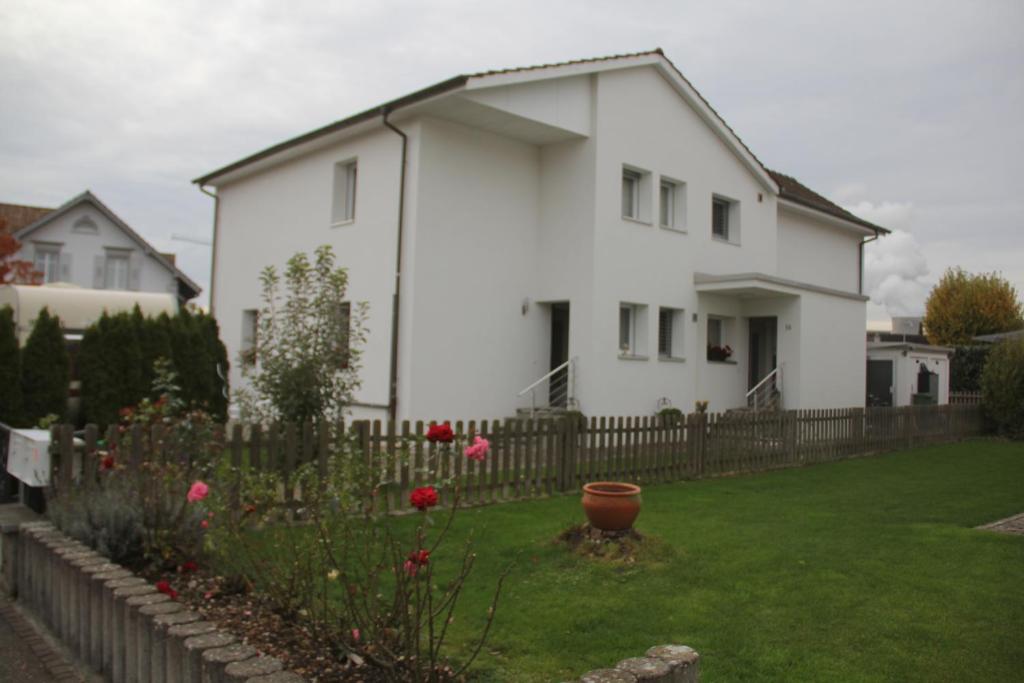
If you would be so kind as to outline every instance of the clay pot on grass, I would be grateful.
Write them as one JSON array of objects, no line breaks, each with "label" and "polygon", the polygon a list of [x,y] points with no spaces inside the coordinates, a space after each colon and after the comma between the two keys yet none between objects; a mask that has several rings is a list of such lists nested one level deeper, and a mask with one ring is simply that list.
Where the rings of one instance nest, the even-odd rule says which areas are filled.
[{"label": "clay pot on grass", "polygon": [[640,510],[641,500],[640,496],[641,490],[637,485],[621,482],[593,482],[583,486],[582,504],[588,520],[593,527],[606,531],[621,531],[631,528]]}]

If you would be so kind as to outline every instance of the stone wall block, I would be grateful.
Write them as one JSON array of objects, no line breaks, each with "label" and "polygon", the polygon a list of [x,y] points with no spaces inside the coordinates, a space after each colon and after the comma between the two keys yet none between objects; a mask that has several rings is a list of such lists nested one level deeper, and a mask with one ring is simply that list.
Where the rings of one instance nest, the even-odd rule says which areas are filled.
[{"label": "stone wall block", "polygon": [[281,661],[273,657],[267,656],[257,656],[244,661],[231,663],[226,666],[222,679],[226,683],[245,683],[251,678],[283,671],[283,665]]},{"label": "stone wall block", "polygon": [[77,618],[74,628],[75,634],[73,651],[79,659],[87,659],[89,647],[91,607],[89,578],[93,567],[109,567],[110,563],[103,557],[94,553],[91,556],[77,559],[72,562],[77,600]]},{"label": "stone wall block", "polygon": [[585,674],[580,678],[579,683],[636,683],[637,679],[635,675],[627,671],[616,669],[600,669],[591,671]]},{"label": "stone wall block", "polygon": [[305,683],[305,679],[298,675],[290,672],[284,672],[280,672],[257,676],[249,679],[245,683]]},{"label": "stone wall block", "polygon": [[156,617],[180,613],[185,610],[181,603],[171,600],[164,602],[141,606],[139,610],[139,629],[138,636],[139,648],[140,680],[150,683],[165,683],[165,661],[163,640],[157,648],[154,632]]},{"label": "stone wall block", "polygon": [[224,647],[205,650],[202,654],[202,668],[201,679],[202,683],[222,683],[227,680],[225,676],[225,670],[228,665],[234,663],[240,663],[255,658],[257,654],[256,649],[248,645],[238,642]]},{"label": "stone wall block", "polygon": [[658,659],[669,665],[673,672],[672,683],[699,683],[699,654],[691,648],[683,645],[663,645],[653,647],[647,650],[646,656]]},{"label": "stone wall block", "polygon": [[183,641],[182,646],[184,655],[182,683],[203,683],[203,655],[207,650],[222,648],[235,643],[237,639],[231,634],[216,630],[207,634],[194,636]]},{"label": "stone wall block", "polygon": [[124,603],[124,617],[126,626],[125,677],[126,683],[149,683],[150,675],[150,658],[146,646],[142,621],[139,611],[142,607],[156,605],[170,601],[170,596],[158,592],[154,592],[128,598]]},{"label": "stone wall block", "polygon": [[120,579],[131,578],[132,574],[126,569],[112,569],[106,571],[93,573],[89,576],[90,584],[90,617],[89,642],[89,655],[87,660],[91,668],[98,672],[103,671],[104,658],[103,652],[109,631],[105,630],[104,614],[107,607],[106,603],[105,588],[106,582]]},{"label": "stone wall block", "polygon": [[113,645],[109,680],[113,683],[127,683],[127,669],[128,653],[135,645],[135,634],[128,631],[126,601],[130,598],[155,593],[157,589],[143,581],[141,585],[119,587],[114,589],[112,595],[112,621],[113,627],[111,640]]},{"label": "stone wall block", "polygon": [[186,651],[184,645],[185,641],[193,637],[214,633],[217,627],[214,623],[206,621],[197,621],[189,623],[171,626],[168,630],[165,642],[166,648],[166,680],[170,683],[186,683],[189,679],[185,678],[187,668],[186,661]]},{"label": "stone wall block", "polygon": [[662,660],[648,657],[633,657],[617,663],[616,668],[633,674],[639,683],[671,683],[673,674],[671,667]]}]

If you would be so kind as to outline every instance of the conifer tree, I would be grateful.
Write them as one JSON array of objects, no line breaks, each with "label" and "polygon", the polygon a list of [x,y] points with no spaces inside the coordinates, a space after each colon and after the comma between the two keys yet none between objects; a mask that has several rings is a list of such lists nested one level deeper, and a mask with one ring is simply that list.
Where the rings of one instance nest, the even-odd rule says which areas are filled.
[{"label": "conifer tree", "polygon": [[62,418],[66,415],[70,367],[68,354],[59,318],[49,314],[48,309],[44,307],[35,321],[22,353],[21,362],[21,379],[23,410],[23,422],[34,426],[40,419],[52,414]]},{"label": "conifer tree", "polygon": [[22,397],[20,381],[20,373],[21,363],[16,328],[14,321],[13,311],[10,306],[4,306],[0,311],[0,421],[12,426],[22,426]]}]

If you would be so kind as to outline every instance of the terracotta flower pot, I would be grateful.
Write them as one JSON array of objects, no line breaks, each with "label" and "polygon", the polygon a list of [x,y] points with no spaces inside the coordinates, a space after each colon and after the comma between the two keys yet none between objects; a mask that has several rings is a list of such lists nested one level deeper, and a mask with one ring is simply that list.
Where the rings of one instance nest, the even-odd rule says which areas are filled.
[{"label": "terracotta flower pot", "polygon": [[607,531],[619,531],[631,528],[640,510],[641,500],[640,496],[641,488],[635,485],[621,482],[593,482],[583,486],[582,502],[587,518],[593,527]]}]

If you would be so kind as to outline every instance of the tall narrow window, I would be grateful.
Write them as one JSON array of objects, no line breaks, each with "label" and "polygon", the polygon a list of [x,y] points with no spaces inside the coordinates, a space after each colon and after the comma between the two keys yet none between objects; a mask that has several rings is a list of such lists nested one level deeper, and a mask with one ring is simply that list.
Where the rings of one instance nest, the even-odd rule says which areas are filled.
[{"label": "tall narrow window", "polygon": [[708,346],[722,346],[722,331],[723,321],[718,318],[708,318]]},{"label": "tall narrow window", "polygon": [[641,304],[625,303],[620,303],[619,314],[619,353],[620,357],[636,359],[645,359],[647,350],[647,306]]},{"label": "tall narrow window", "polygon": [[128,290],[129,270],[129,257],[127,254],[109,253],[106,256],[105,266],[104,289],[123,290]]},{"label": "tall narrow window", "polygon": [[675,204],[676,184],[662,179],[660,186],[660,227],[672,228],[675,227]]},{"label": "tall narrow window", "polygon": [[247,309],[242,311],[242,333],[240,353],[242,365],[252,366],[256,364],[257,357],[258,327],[258,310],[254,309]]},{"label": "tall narrow window", "polygon": [[713,236],[724,240],[730,240],[729,227],[729,223],[730,203],[726,200],[715,197],[712,203],[712,232]]},{"label": "tall narrow window", "polygon": [[640,215],[640,190],[641,174],[635,171],[624,169],[622,179],[622,216],[628,218],[639,219]]},{"label": "tall narrow window", "polygon": [[357,165],[356,161],[337,163],[334,170],[334,192],[332,214],[332,224],[344,223],[354,220],[355,216],[356,191],[357,187]]},{"label": "tall narrow window", "polygon": [[340,305],[339,312],[340,317],[339,326],[339,344],[342,361],[341,367],[347,369],[349,365],[350,340],[349,338],[351,330],[351,304],[348,302],[344,302]]},{"label": "tall narrow window", "polygon": [[628,304],[620,305],[619,324],[619,349],[621,353],[627,354],[632,353],[634,337],[634,307]]}]

